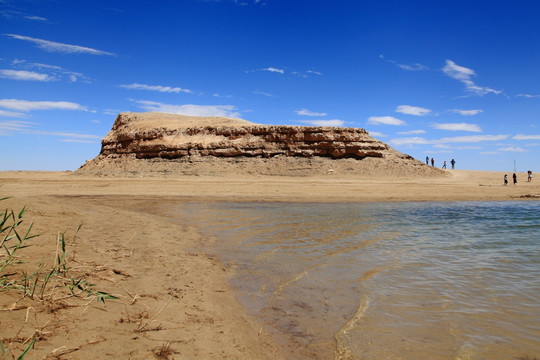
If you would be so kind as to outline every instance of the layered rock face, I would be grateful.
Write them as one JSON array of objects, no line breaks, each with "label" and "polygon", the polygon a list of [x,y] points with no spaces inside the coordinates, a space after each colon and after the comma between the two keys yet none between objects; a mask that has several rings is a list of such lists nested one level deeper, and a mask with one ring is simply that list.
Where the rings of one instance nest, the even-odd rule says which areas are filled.
[{"label": "layered rock face", "polygon": [[355,128],[258,125],[244,120],[219,117],[197,117],[159,113],[120,113],[116,119],[111,130],[102,141],[101,152],[97,157],[86,163],[76,172],[80,174],[115,175],[208,175],[241,174],[262,175],[305,176],[335,173],[346,175],[394,175],[421,176],[430,175],[437,171],[407,155],[394,150],[386,144],[370,136],[364,129]]},{"label": "layered rock face", "polygon": [[[363,129],[353,128],[257,125],[248,123],[232,121],[228,124],[222,125],[218,118],[215,126],[204,125],[199,127],[190,125],[173,128],[167,127],[139,128],[136,132],[132,126],[135,122],[133,114],[123,113],[118,116],[110,133],[102,140],[101,156],[134,154],[138,158],[151,158],[176,159],[191,156],[236,157],[260,157],[269,158],[281,155],[292,157],[319,157],[363,159],[367,157],[382,158],[390,149],[387,145],[373,138]],[[180,126],[182,117],[178,117]]]}]

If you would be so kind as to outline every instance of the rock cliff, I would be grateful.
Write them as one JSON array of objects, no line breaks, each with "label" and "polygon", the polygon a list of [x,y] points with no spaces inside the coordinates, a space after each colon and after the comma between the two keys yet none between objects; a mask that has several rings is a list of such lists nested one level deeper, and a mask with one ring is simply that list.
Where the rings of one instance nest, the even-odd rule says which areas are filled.
[{"label": "rock cliff", "polygon": [[[82,166],[79,172],[95,172],[109,165],[133,173],[143,164],[154,167],[155,172],[169,172],[176,170],[184,173],[203,163],[223,164],[242,163],[243,172],[262,173],[257,168],[279,161],[285,165],[281,171],[275,169],[276,175],[290,172],[295,166],[292,162],[295,158],[304,164],[300,166],[306,174],[312,174],[317,162],[321,168],[315,172],[333,172],[336,162],[328,163],[328,160],[349,159],[358,165],[368,159],[376,159],[394,162],[403,162],[420,168],[422,164],[411,157],[396,151],[384,143],[371,137],[365,130],[356,128],[259,125],[240,119],[214,117],[210,118],[157,113],[120,113],[116,119],[111,130],[103,140],[100,154],[94,159]],[[147,168],[144,172],[152,171]]]}]

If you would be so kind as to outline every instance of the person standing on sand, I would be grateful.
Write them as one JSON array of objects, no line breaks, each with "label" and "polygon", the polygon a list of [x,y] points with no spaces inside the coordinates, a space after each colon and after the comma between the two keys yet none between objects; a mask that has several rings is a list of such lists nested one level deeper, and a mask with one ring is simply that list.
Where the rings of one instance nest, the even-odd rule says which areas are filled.
[{"label": "person standing on sand", "polygon": [[532,180],[532,171],[530,170],[528,170],[528,180],[526,181],[531,182]]},{"label": "person standing on sand", "polygon": [[451,160],[451,166],[453,170],[455,166],[455,162],[456,163],[454,159]]},{"label": "person standing on sand", "polygon": [[446,169],[446,161],[444,161],[443,164],[442,168],[445,169]]},{"label": "person standing on sand", "polygon": [[516,185],[517,183],[517,177],[516,173],[513,173],[513,184]]},{"label": "person standing on sand", "polygon": [[507,186],[508,184],[508,175],[509,174],[505,173],[504,178],[504,185]]},{"label": "person standing on sand", "polygon": [[429,156],[426,156],[426,165],[429,165]]},{"label": "person standing on sand", "polygon": [[434,158],[431,158],[431,164],[433,168],[434,166]]}]

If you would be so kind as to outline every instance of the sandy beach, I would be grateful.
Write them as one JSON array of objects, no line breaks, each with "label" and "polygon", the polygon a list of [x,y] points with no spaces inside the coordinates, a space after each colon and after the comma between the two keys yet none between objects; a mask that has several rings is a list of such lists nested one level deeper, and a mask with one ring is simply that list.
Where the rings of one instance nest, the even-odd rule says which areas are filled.
[{"label": "sandy beach", "polygon": [[[526,174],[518,173],[518,185],[503,186],[503,173],[448,170],[448,176],[424,178],[361,177],[332,175],[307,177],[235,176],[99,177],[63,172],[0,172],[0,197],[10,196],[1,206],[18,211],[26,205],[28,209],[24,224],[34,223],[32,233],[41,235],[29,241],[32,246],[25,249],[24,268],[28,271],[54,262],[58,234],[63,232],[69,241],[67,262],[73,274],[95,284],[95,288],[117,297],[100,302],[93,297],[73,297],[64,289],[52,289],[46,300],[25,298],[13,291],[0,292],[0,338],[10,354],[17,356],[36,338],[27,358],[97,359],[104,358],[145,359],[149,358],[254,359],[287,359],[294,353],[296,358],[318,358],[315,354],[275,340],[266,327],[247,315],[228,282],[233,270],[222,265],[217,257],[205,250],[206,240],[192,223],[171,223],[151,210],[168,202],[177,204],[183,201],[272,201],[297,202],[460,201],[536,201],[540,199],[540,182],[527,182]],[[81,228],[73,242],[76,229],[81,224]]]}]

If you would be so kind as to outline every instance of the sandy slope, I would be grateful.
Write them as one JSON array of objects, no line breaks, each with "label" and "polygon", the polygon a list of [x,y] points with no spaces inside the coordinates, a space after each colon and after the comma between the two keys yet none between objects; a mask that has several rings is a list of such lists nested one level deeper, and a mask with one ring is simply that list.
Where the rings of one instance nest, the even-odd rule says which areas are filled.
[{"label": "sandy slope", "polygon": [[[25,341],[35,335],[39,338],[29,358],[41,358],[64,354],[60,358],[121,358],[150,359],[169,343],[169,352],[163,352],[164,358],[239,359],[269,359],[292,358],[286,344],[275,344],[264,327],[246,316],[227,281],[232,272],[205,250],[206,239],[190,224],[172,223],[152,213],[152,209],[166,202],[189,200],[214,201],[368,201],[540,200],[540,182],[527,183],[525,174],[519,174],[517,186],[502,186],[503,173],[463,171],[456,170],[443,177],[411,178],[325,175],[311,177],[225,176],[219,177],[201,176],[135,177],[127,178],[95,177],[56,172],[0,172],[0,195],[13,197],[1,202],[2,206],[19,210],[25,203],[29,208],[26,221],[35,223],[34,232],[41,234],[26,251],[27,270],[34,268],[41,262],[52,263],[56,248],[56,236],[60,230],[70,239],[78,225],[83,224],[76,241],[68,248],[71,270],[94,284],[99,289],[117,295],[120,300],[107,300],[105,304],[69,297],[55,289],[52,302],[22,299],[14,293],[0,292],[0,339],[17,354],[26,346]],[[316,358],[316,354],[300,351],[295,358]]]}]

